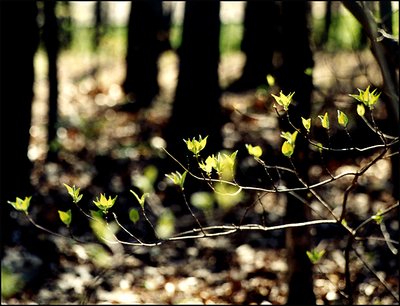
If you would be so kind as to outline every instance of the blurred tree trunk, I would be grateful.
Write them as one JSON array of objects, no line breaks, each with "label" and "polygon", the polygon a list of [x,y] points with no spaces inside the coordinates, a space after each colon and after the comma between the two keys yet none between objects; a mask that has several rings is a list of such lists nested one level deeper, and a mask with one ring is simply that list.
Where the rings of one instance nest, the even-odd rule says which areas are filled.
[{"label": "blurred tree trunk", "polygon": [[322,35],[321,40],[319,43],[319,47],[323,46],[324,45],[328,42],[329,36],[329,31],[331,26],[332,18],[332,2],[331,0],[327,0],[325,6],[326,4],[326,9],[324,21],[324,31]]},{"label": "blurred tree trunk", "polygon": [[159,35],[162,30],[164,18],[163,12],[162,1],[158,0],[144,1],[136,0],[131,2],[131,6],[128,24],[127,51],[126,56],[126,75],[122,87],[130,102],[134,102],[136,110],[142,107],[146,107],[150,105],[154,97],[159,93],[158,74],[158,57],[163,50]]},{"label": "blurred tree trunk", "polygon": [[36,1],[0,1],[1,43],[1,92],[1,173],[0,192],[1,214],[1,226],[2,246],[12,240],[13,220],[10,214],[11,205],[7,204],[7,201],[15,201],[16,197],[24,198],[31,195],[33,191],[31,187],[30,177],[32,165],[27,155],[30,138],[30,133],[32,108],[34,75],[34,55],[37,49],[39,40],[39,33],[36,19],[37,13]]},{"label": "blurred tree trunk", "polygon": [[179,63],[179,73],[172,113],[166,133],[166,138],[169,151],[176,156],[185,157],[186,150],[183,139],[209,135],[206,149],[214,152],[222,147],[221,129],[222,125],[222,115],[220,103],[220,96],[221,92],[219,81],[218,69],[220,57],[219,43],[220,33],[220,21],[219,17],[220,3],[216,1],[187,1],[185,7],[181,45],[178,49]]},{"label": "blurred tree trunk", "polygon": [[[277,34],[278,16],[278,7],[275,1],[247,1],[244,14],[243,29],[244,27],[243,37],[241,45],[241,49],[247,58],[240,78],[227,87],[226,91],[237,92],[241,92],[253,89],[266,84],[266,78],[267,74],[272,73],[272,58],[279,38]],[[267,31],[269,37],[264,37]]]},{"label": "blurred tree trunk", "polygon": [[107,14],[108,16],[107,7],[107,3],[103,3],[102,1],[96,1],[95,6],[95,29],[93,39],[93,48],[96,52],[100,44],[101,38],[105,35],[107,27]]},{"label": "blurred tree trunk", "polygon": [[51,160],[55,159],[57,153],[57,149],[56,145],[57,139],[56,135],[58,118],[58,87],[57,62],[59,49],[58,26],[58,22],[55,13],[56,1],[51,0],[47,1],[43,1],[44,7],[44,16],[45,20],[43,28],[43,41],[46,49],[48,62],[49,101],[48,118],[48,137],[47,141],[49,149],[47,159]]},{"label": "blurred tree trunk", "polygon": [[[311,95],[313,87],[311,74],[305,73],[306,68],[313,68],[314,64],[312,52],[310,46],[308,19],[310,12],[310,3],[301,1],[283,1],[281,7],[282,11],[282,53],[283,63],[277,80],[284,94],[295,92],[294,98],[295,102],[289,108],[289,113],[291,120],[297,128],[301,126],[301,117],[309,118],[311,109]],[[286,231],[286,243],[289,271],[288,279],[289,285],[287,304],[312,305],[316,302],[313,290],[313,272],[312,265],[305,252],[311,249],[311,236],[308,228],[291,228]],[[301,137],[297,137],[295,153],[292,158],[299,176],[307,182],[308,170],[310,163],[308,159],[308,143]],[[310,216],[309,208],[296,198],[288,195],[286,213],[286,223],[300,222],[308,220]],[[299,184],[297,178],[291,174],[284,178],[288,186],[295,186]],[[284,117],[280,127],[282,131],[295,132]],[[307,200],[306,192],[300,192],[300,196]]]},{"label": "blurred tree trunk", "polygon": [[59,33],[60,49],[66,49],[70,48],[72,40],[72,31],[73,33],[72,24],[72,20],[70,6],[70,1],[59,1],[58,6],[60,10],[60,15],[58,16],[59,28]]}]

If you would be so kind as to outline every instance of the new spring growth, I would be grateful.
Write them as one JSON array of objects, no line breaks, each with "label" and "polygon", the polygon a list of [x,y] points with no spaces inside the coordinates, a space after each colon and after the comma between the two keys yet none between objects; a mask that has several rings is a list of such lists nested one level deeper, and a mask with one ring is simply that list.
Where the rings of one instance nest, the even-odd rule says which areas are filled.
[{"label": "new spring growth", "polygon": [[365,108],[363,104],[358,104],[357,107],[357,112],[359,116],[363,117],[365,113]]},{"label": "new spring growth", "polygon": [[245,144],[245,146],[247,149],[249,154],[255,157],[255,158],[259,158],[262,154],[263,153],[261,147],[259,146],[253,146],[250,144]]},{"label": "new spring growth", "polygon": [[321,121],[322,127],[326,129],[329,129],[330,124],[329,123],[329,119],[328,114],[326,111],[325,113],[322,117],[322,115],[319,115],[318,117]]},{"label": "new spring growth", "polygon": [[65,186],[68,192],[68,193],[72,198],[74,203],[76,204],[82,199],[83,195],[81,193],[81,195],[79,194],[80,190],[80,188],[76,188],[74,184],[71,188],[69,185],[68,185],[64,183],[63,185]]},{"label": "new spring growth", "polygon": [[9,204],[13,206],[16,210],[25,212],[25,214],[28,214],[28,210],[30,203],[32,197],[31,196],[29,197],[25,197],[25,199],[22,199],[18,197],[16,197],[16,201],[15,202],[7,201]]},{"label": "new spring growth", "polygon": [[[280,92],[280,96],[279,97],[273,94],[271,94],[274,98],[277,103],[283,107],[285,111],[287,111],[290,104],[292,100],[292,98],[295,92],[291,93],[287,94],[289,95],[284,95],[281,90]],[[275,105],[274,106],[275,108]]]},{"label": "new spring growth", "polygon": [[170,174],[166,174],[166,178],[167,177],[175,184],[179,186],[180,186],[181,190],[184,190],[184,183],[187,173],[187,171],[186,171],[182,174],[181,174],[177,171],[175,172]]},{"label": "new spring growth", "polygon": [[348,95],[360,102],[361,102],[371,110],[375,107],[374,106],[378,100],[381,93],[376,93],[377,88],[376,90],[375,88],[372,92],[368,91],[370,90],[370,86],[368,86],[365,91],[360,89],[358,89],[359,93],[358,95],[350,94]]},{"label": "new spring growth", "polygon": [[306,253],[309,259],[313,264],[317,264],[321,259],[324,254],[325,254],[325,250],[324,249],[319,251],[315,248],[310,251],[306,251]]},{"label": "new spring growth", "polygon": [[307,119],[306,119],[302,117],[301,116],[302,122],[302,123],[304,127],[307,131],[308,134],[310,132],[311,124],[311,118]]},{"label": "new spring growth", "polygon": [[149,195],[149,193],[145,193],[140,197],[132,190],[129,191],[135,196],[139,203],[142,208],[144,208],[145,200]]},{"label": "new spring growth", "polygon": [[280,136],[286,140],[283,144],[281,150],[283,154],[287,157],[291,157],[294,151],[295,145],[295,141],[298,133],[297,129],[296,131],[292,133],[288,132],[281,132],[281,134]]},{"label": "new spring growth", "polygon": [[346,128],[346,127],[348,123],[348,119],[347,115],[343,112],[339,110],[337,110],[337,113],[338,123],[342,126]]},{"label": "new spring growth", "polygon": [[210,176],[212,171],[212,169],[216,167],[216,159],[213,153],[210,157],[209,155],[205,161],[206,162],[199,162],[199,165],[202,170],[207,173],[208,176]]},{"label": "new spring growth", "polygon": [[59,216],[61,221],[68,227],[69,227],[71,222],[72,218],[71,210],[69,208],[69,210],[65,212],[63,211],[58,210]]},{"label": "new spring growth", "polygon": [[93,203],[101,210],[106,214],[111,207],[113,206],[117,198],[117,196],[115,196],[112,200],[111,196],[109,196],[108,200],[104,194],[100,194],[100,200],[97,196],[96,200],[93,200]]},{"label": "new spring growth", "polygon": [[196,140],[194,137],[191,141],[189,138],[188,140],[184,140],[187,146],[187,149],[190,151],[197,157],[199,156],[200,151],[204,149],[206,145],[208,136],[207,136],[203,139],[201,135],[199,135],[199,140]]}]

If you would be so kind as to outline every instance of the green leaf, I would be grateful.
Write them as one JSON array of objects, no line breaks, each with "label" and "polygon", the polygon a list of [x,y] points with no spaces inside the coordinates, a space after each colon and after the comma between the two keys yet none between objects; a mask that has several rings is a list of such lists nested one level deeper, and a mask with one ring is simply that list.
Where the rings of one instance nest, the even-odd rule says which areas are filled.
[{"label": "green leaf", "polygon": [[347,115],[343,112],[339,110],[337,110],[337,112],[338,122],[341,126],[346,127],[348,123],[348,119]]},{"label": "green leaf", "polygon": [[68,227],[69,227],[71,222],[72,218],[71,210],[67,210],[66,212],[58,210],[59,216],[62,222]]},{"label": "green leaf", "polygon": [[322,117],[322,115],[317,116],[320,118],[322,125],[323,128],[328,129],[329,129],[329,119],[328,114],[326,111],[325,113]]},{"label": "green leaf", "polygon": [[204,192],[199,191],[199,192],[192,193],[190,201],[194,207],[195,207],[202,210],[208,210],[212,209],[214,201],[214,197],[213,197],[212,193],[203,191]]},{"label": "green leaf", "polygon": [[243,194],[242,192],[238,192],[238,187],[222,183],[216,183],[215,185],[214,196],[215,199],[219,208],[226,211],[232,208],[243,200]]},{"label": "green leaf", "polygon": [[282,150],[281,148],[283,154],[287,157],[291,157],[294,151],[294,147],[289,141],[285,141],[282,146]]},{"label": "green leaf", "polygon": [[182,174],[181,174],[177,171],[174,173],[166,174],[165,176],[169,178],[175,184],[179,186],[180,186],[181,189],[184,190],[184,184],[187,173],[187,171],[186,171]]},{"label": "green leaf", "polygon": [[98,198],[95,199],[97,200],[93,200],[93,203],[101,210],[105,213],[113,206],[117,198],[117,195],[113,200],[110,195],[109,197],[108,200],[104,194],[100,194],[100,199]]},{"label": "green leaf", "polygon": [[359,93],[358,95],[350,94],[349,95],[358,101],[363,103],[364,105],[370,107],[368,108],[373,109],[381,94],[382,93],[376,93],[377,88],[371,92],[370,91],[370,86],[368,86],[365,91],[360,89],[358,89]]},{"label": "green leaf", "polygon": [[168,209],[166,209],[161,215],[157,221],[156,228],[157,235],[162,239],[166,239],[172,236],[175,230],[175,218],[172,212]]},{"label": "green leaf", "polygon": [[295,92],[291,93],[287,94],[289,95],[284,95],[281,90],[280,92],[280,96],[279,97],[273,94],[271,94],[277,103],[283,107],[285,111],[287,111],[290,104],[292,100],[292,98]]},{"label": "green leaf", "polygon": [[28,210],[30,203],[32,197],[31,196],[29,197],[25,197],[25,199],[22,199],[18,197],[16,197],[16,201],[15,202],[7,201],[9,204],[13,206],[15,210],[26,212],[24,213],[28,214]]},{"label": "green leaf", "polygon": [[357,107],[357,112],[359,116],[363,117],[365,113],[365,108],[363,104],[358,104]]},{"label": "green leaf", "polygon": [[139,203],[142,208],[144,208],[145,200],[149,195],[149,193],[145,193],[140,197],[132,190],[129,191],[135,196]]},{"label": "green leaf", "polygon": [[313,70],[313,68],[311,67],[309,67],[304,70],[304,74],[309,75],[307,76],[312,76]]},{"label": "green leaf", "polygon": [[187,146],[187,149],[190,151],[197,157],[201,151],[205,148],[207,141],[208,136],[207,136],[203,139],[201,135],[199,135],[199,140],[196,140],[194,137],[192,140],[188,139],[189,140],[184,140]]},{"label": "green leaf", "polygon": [[140,218],[139,215],[138,211],[134,208],[131,208],[129,212],[129,219],[134,223],[136,223],[139,219]]},{"label": "green leaf", "polygon": [[76,203],[76,204],[82,199],[83,195],[80,195],[80,188],[76,188],[74,184],[73,187],[71,187],[68,185],[64,183],[63,185],[66,187],[68,193],[72,198],[74,203]]},{"label": "green leaf", "polygon": [[313,264],[317,264],[325,253],[325,250],[322,250],[318,251],[317,249],[313,249],[310,251],[306,251],[306,253],[309,259]]},{"label": "green leaf", "polygon": [[275,85],[275,78],[270,74],[269,73],[266,77],[268,85],[272,87],[273,86]]},{"label": "green leaf", "polygon": [[281,137],[287,140],[287,142],[288,142],[294,146],[296,138],[297,138],[298,133],[297,129],[296,131],[292,133],[288,132],[281,132]]},{"label": "green leaf", "polygon": [[311,124],[311,118],[307,119],[306,119],[302,117],[301,116],[302,122],[302,123],[304,127],[307,131],[308,132],[310,132]]},{"label": "green leaf", "polygon": [[205,161],[205,163],[203,162],[199,162],[199,165],[201,169],[209,175],[211,174],[212,170],[215,166],[215,159],[214,155],[211,155],[210,157],[209,155]]},{"label": "green leaf", "polygon": [[263,152],[261,147],[259,146],[253,146],[250,144],[245,144],[246,149],[247,148],[249,155],[251,155],[255,157],[255,158],[259,158],[262,154]]}]

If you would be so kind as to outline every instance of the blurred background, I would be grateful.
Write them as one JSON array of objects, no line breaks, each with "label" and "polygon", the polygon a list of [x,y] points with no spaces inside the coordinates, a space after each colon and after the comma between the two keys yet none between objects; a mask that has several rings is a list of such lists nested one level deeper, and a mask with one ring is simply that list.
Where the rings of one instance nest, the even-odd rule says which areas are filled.
[{"label": "blurred background", "polygon": [[[231,239],[223,237],[184,241],[152,248],[96,244],[96,231],[85,216],[74,210],[73,233],[88,244],[82,244],[43,231],[33,226],[6,202],[32,195],[30,214],[37,224],[68,237],[69,233],[60,221],[57,211],[71,209],[71,200],[63,184],[81,188],[85,210],[93,209],[92,201],[101,193],[118,196],[117,212],[122,223],[133,226],[126,211],[138,205],[129,190],[142,194],[148,191],[148,213],[153,224],[167,236],[193,227],[193,219],[184,208],[180,195],[164,176],[180,168],[161,148],[166,148],[184,164],[190,164],[183,139],[208,135],[211,153],[239,151],[238,179],[242,184],[264,187],[270,183],[246,156],[245,143],[260,145],[267,154],[267,163],[278,164],[285,162],[280,152],[280,126],[270,93],[278,94],[279,90],[296,91],[298,113],[314,118],[326,111],[334,114],[338,108],[349,114],[350,144],[344,131],[333,126],[331,146],[350,145],[367,146],[379,143],[379,138],[368,137],[355,111],[356,103],[348,96],[368,87],[386,90],[374,118],[385,133],[397,136],[398,124],[379,65],[373,53],[365,29],[340,1],[313,1],[299,11],[281,4],[264,9],[265,15],[248,12],[253,24],[246,27],[246,1],[222,1],[217,5],[185,10],[185,1],[166,1],[152,11],[142,7],[142,12],[131,16],[131,1],[39,1],[22,13],[22,9],[6,0],[2,5],[2,54],[1,144],[2,266],[2,303],[207,303],[285,303],[288,294],[285,237],[284,230],[263,235],[257,232],[236,235]],[[188,198],[202,222],[212,225],[239,222],[245,211],[250,210],[246,220],[250,223],[280,224],[286,219],[286,196],[267,195],[261,206],[252,205],[257,195],[249,194],[222,199],[203,186],[188,182]],[[368,171],[351,197],[347,222],[356,225],[398,199],[398,155],[380,160]],[[330,253],[315,274],[314,291],[317,304],[339,304],[342,300],[343,259],[341,235],[326,227],[311,232],[313,244],[325,247]],[[318,152],[311,152],[306,172],[312,182],[329,178],[326,168],[334,174],[356,169],[373,154],[331,155],[321,161]],[[380,303],[391,304],[396,302],[360,264],[354,263],[353,269],[357,284],[354,295],[356,304]],[[398,289],[398,261],[381,243],[362,247],[378,272],[394,290]],[[372,1],[365,3],[398,46],[398,2]],[[336,213],[340,210],[343,193],[349,182],[339,181],[319,190],[330,201]],[[151,32],[157,41],[155,54],[134,45],[136,37]],[[152,242],[151,228],[141,219],[132,232]],[[398,237],[398,220],[395,211],[387,217],[386,227],[391,237]],[[398,49],[395,60],[385,53],[391,68],[392,77],[398,85]],[[327,141],[324,129],[317,123],[313,136],[321,141]],[[245,33],[254,33],[252,42],[244,46]],[[250,54],[261,54],[250,69]],[[302,109],[302,101],[307,101],[308,109]],[[267,66],[260,72],[255,67]]]}]

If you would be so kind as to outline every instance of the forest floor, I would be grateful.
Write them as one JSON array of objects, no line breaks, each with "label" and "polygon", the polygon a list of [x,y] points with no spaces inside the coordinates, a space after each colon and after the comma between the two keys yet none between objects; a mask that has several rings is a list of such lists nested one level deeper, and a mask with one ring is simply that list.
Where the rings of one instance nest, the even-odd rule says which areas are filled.
[{"label": "forest floor", "polygon": [[[80,187],[84,197],[83,202],[88,203],[101,193],[118,194],[122,205],[136,201],[125,189],[145,185],[153,192],[148,201],[155,214],[160,210],[166,191],[165,179],[158,179],[157,184],[142,173],[154,171],[156,177],[163,177],[161,164],[169,158],[158,149],[164,145],[162,136],[172,108],[177,75],[177,60],[175,53],[168,51],[160,59],[160,94],[149,108],[134,114],[115,112],[114,107],[122,103],[124,98],[121,87],[125,71],[123,59],[106,56],[76,55],[66,52],[60,57],[59,72],[60,80],[58,142],[52,145],[58,152],[56,160],[46,160],[47,87],[45,57],[37,56],[37,71],[29,156],[34,163],[32,182],[36,190],[32,200],[32,214],[37,223],[68,237],[58,237],[35,228],[23,219],[21,215],[15,216],[23,229],[31,231],[42,242],[35,253],[28,243],[7,247],[2,264],[10,273],[6,279],[2,268],[2,280],[15,286],[15,293],[2,297],[2,304],[279,304],[284,304],[287,297],[287,264],[283,230],[263,234],[259,232],[243,232],[228,236],[171,242],[153,247],[97,244],[93,233],[74,224],[75,235],[82,240],[89,239],[91,243],[78,243],[69,237],[58,218],[57,209],[67,210],[71,202],[63,183]],[[314,117],[326,111],[335,114],[338,107],[349,115],[355,112],[355,104],[347,94],[357,94],[357,88],[365,89],[368,84],[381,84],[376,64],[368,51],[328,54],[320,52],[315,53],[313,108]],[[241,94],[223,93],[221,105],[231,120],[223,127],[225,149],[233,151],[241,143],[251,143],[269,146],[279,153],[281,138],[269,91],[258,90]],[[354,286],[354,304],[399,304],[377,278],[382,278],[393,292],[398,292],[399,286],[398,258],[386,245],[385,241],[373,240],[357,244],[357,250],[366,256],[378,275],[371,273],[353,253],[350,269]],[[314,266],[314,289],[318,304],[338,305],[345,302],[342,292],[344,288],[344,243],[339,234],[321,226],[312,230],[314,244],[327,251],[320,263]],[[390,159],[382,159],[363,175],[360,185],[349,197],[349,224],[354,227],[370,216],[396,202],[390,192]],[[248,207],[256,223],[281,224],[285,213],[286,197],[272,194],[266,195],[263,205],[251,205],[257,195],[253,194],[240,204],[242,208]],[[364,155],[356,157],[333,158],[324,166],[318,159],[310,168],[309,174],[312,181],[317,182],[329,177],[325,166],[335,175],[344,171],[357,169],[372,155]],[[221,86],[224,87],[240,75],[244,59],[241,53],[222,56],[220,68]],[[349,184],[350,180],[338,180],[319,190],[333,208],[334,213],[339,214],[343,193]],[[217,223],[240,219],[243,209],[226,211],[217,207],[212,215]],[[393,240],[399,233],[399,224],[396,211],[386,216],[383,223]],[[384,121],[387,115],[384,106],[376,109],[376,121]],[[175,223],[176,228],[193,220],[190,215],[182,215]],[[382,236],[379,226],[369,230],[369,235]]]}]

